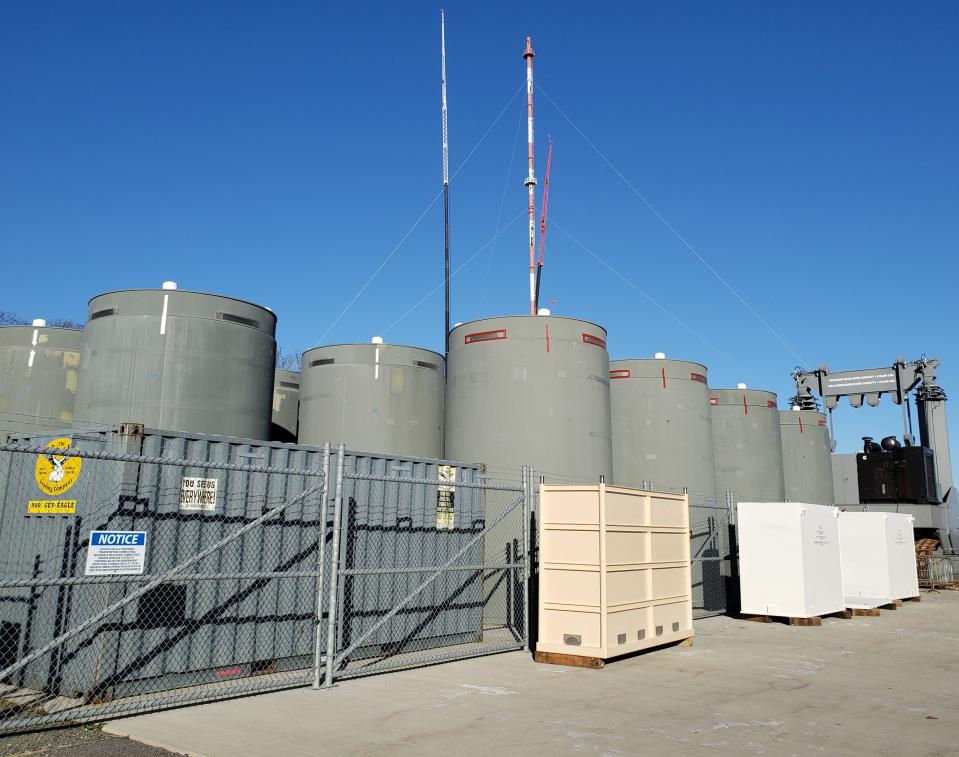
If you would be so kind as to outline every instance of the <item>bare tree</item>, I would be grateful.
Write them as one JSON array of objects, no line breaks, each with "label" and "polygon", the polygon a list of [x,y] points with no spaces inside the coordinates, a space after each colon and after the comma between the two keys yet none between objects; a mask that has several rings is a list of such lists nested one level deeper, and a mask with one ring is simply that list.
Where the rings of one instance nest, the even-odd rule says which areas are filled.
[{"label": "bare tree", "polygon": [[281,347],[277,347],[276,356],[276,368],[286,370],[297,371],[301,370],[301,363],[303,350],[284,351]]},{"label": "bare tree", "polygon": [[[11,326],[30,325],[31,321],[20,316],[12,311],[0,309],[0,326]],[[84,328],[84,324],[70,319],[55,319],[46,321],[47,327],[60,328],[71,328],[80,329]]]},{"label": "bare tree", "polygon": [[0,310],[0,326],[5,326],[28,325],[29,322],[12,312],[7,310]]},{"label": "bare tree", "polygon": [[61,328],[82,329],[84,328],[84,324],[75,321],[71,319],[55,319],[47,322],[47,327]]}]

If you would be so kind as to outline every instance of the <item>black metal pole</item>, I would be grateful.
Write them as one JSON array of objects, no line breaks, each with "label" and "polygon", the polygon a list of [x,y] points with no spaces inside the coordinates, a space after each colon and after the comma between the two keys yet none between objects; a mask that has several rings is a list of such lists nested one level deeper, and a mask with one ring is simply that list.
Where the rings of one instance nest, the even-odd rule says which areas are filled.
[{"label": "black metal pole", "polygon": [[538,314],[539,310],[540,287],[542,271],[542,265],[538,265],[536,273],[534,304],[535,313]]}]

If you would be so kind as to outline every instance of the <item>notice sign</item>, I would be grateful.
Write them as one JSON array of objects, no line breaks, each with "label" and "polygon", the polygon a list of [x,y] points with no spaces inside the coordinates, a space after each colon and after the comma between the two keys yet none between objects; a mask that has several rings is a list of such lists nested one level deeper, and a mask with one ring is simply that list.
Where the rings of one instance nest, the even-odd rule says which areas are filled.
[{"label": "notice sign", "polygon": [[91,531],[85,571],[85,575],[139,575],[144,573],[146,544],[146,531]]},{"label": "notice sign", "polygon": [[180,503],[180,509],[184,511],[214,511],[216,507],[218,479],[183,477],[181,482]]},{"label": "notice sign", "polygon": [[455,517],[455,492],[456,468],[452,466],[440,465],[438,472],[439,483],[437,495],[436,526],[437,530],[453,530]]}]

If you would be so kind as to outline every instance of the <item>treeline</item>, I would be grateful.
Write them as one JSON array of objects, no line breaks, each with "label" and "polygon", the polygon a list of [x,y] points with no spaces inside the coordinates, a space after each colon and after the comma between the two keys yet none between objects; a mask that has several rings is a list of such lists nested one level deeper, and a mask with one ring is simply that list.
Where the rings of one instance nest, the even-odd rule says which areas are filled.
[{"label": "treeline", "polygon": [[[10,326],[31,325],[32,320],[26,319],[17,314],[7,310],[0,310],[0,326]],[[48,327],[61,328],[73,328],[82,329],[85,324],[69,319],[54,319],[46,321]]]}]

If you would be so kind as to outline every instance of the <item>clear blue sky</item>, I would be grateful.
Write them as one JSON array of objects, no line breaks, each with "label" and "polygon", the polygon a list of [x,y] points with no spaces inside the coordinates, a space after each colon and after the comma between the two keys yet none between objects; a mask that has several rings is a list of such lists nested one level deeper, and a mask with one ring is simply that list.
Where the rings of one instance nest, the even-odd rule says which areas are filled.
[{"label": "clear blue sky", "polygon": [[[525,208],[523,130],[508,174],[522,112],[522,87],[524,36],[534,35],[537,82],[618,170],[784,341],[773,335],[616,175],[542,93],[537,93],[539,175],[543,173],[547,132],[555,143],[550,215],[565,231],[685,323],[684,328],[552,226],[549,232],[543,297],[555,313],[592,319],[609,329],[612,357],[649,356],[658,351],[707,363],[713,387],[745,382],[789,396],[793,366],[866,367],[926,354],[943,358],[942,382],[952,397],[954,458],[959,447],[959,345],[955,305],[959,186],[959,3],[467,3],[447,3],[451,165],[457,168],[504,108],[505,113],[452,182],[454,267],[462,264]],[[442,207],[436,203],[351,308],[331,326],[440,190],[438,6],[424,3],[355,4],[203,2],[91,2],[4,3],[0,13],[0,250],[6,267],[0,306],[34,316],[84,318],[87,299],[99,292],[176,280],[185,288],[226,293],[270,306],[279,316],[278,342],[287,349],[382,335],[392,341],[441,349]],[[521,217],[454,278],[454,321],[522,311],[526,304],[526,231]],[[862,434],[900,433],[897,407],[839,413],[840,447],[851,451]],[[395,323],[436,286],[433,297]]]}]

